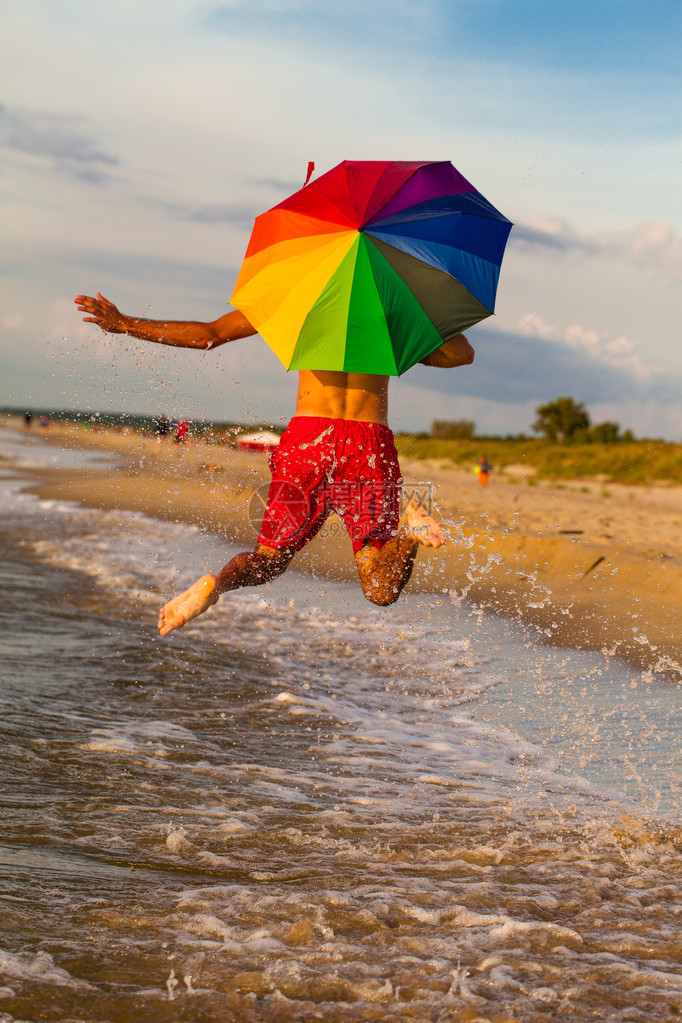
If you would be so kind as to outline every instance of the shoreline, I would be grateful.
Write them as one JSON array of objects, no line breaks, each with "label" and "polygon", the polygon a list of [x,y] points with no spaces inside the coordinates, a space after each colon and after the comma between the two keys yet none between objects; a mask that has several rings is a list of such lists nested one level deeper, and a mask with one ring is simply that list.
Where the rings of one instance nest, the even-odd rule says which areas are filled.
[{"label": "shoreline", "polygon": [[[682,487],[636,488],[610,483],[607,497],[601,484],[591,481],[538,485],[499,474],[483,489],[473,475],[445,463],[400,459],[406,484],[420,489],[435,486],[434,501],[453,537],[441,551],[420,550],[409,589],[427,593],[449,592],[455,603],[466,598],[472,606],[531,624],[540,641],[553,645],[604,651],[606,656],[619,656],[644,669],[682,678]],[[249,517],[249,501],[270,479],[265,455],[198,441],[184,447],[137,434],[105,430],[94,433],[76,425],[52,426],[43,439],[49,445],[114,453],[121,459],[114,467],[78,469],[22,469],[16,474],[27,481],[24,489],[44,499],[70,500],[94,508],[143,512],[150,517],[191,524],[224,536],[228,542],[252,547],[258,533]],[[332,515],[325,530],[293,562],[297,570],[342,580],[357,579],[351,547],[343,528]],[[254,523],[262,506],[256,496],[253,508]],[[222,566],[197,566],[197,575]],[[3,425],[20,430],[18,423],[6,420]]]}]

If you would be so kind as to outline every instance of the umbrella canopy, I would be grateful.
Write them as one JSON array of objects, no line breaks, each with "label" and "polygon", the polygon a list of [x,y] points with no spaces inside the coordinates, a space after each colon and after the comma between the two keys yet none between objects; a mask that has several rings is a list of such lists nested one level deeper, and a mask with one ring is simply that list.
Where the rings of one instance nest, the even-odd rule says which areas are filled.
[{"label": "umbrella canopy", "polygon": [[448,162],[413,162],[345,161],[256,219],[242,267],[230,300],[251,322],[288,369],[335,370],[398,376],[435,350],[445,341],[493,313],[500,266],[511,224]]}]

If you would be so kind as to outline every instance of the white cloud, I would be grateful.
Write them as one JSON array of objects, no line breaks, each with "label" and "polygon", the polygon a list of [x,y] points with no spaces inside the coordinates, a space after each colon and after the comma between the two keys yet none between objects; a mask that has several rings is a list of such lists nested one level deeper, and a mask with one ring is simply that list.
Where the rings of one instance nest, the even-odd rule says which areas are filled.
[{"label": "white cloud", "polygon": [[2,325],[5,330],[13,330],[21,326],[24,321],[24,314],[21,312],[13,312],[15,313],[10,313],[4,316],[2,320]]},{"label": "white cloud", "polygon": [[18,108],[10,109],[0,103],[0,146],[34,158],[48,161],[59,170],[73,177],[97,184],[106,183],[113,178],[104,168],[115,166],[120,162],[116,157],[97,148],[82,128],[83,118]]},{"label": "white cloud", "polygon": [[529,217],[527,223],[517,225],[511,236],[512,243],[528,248],[538,248],[561,255],[580,253],[610,259],[617,259],[637,267],[653,269],[676,281],[682,281],[682,238],[671,221],[643,221],[626,230],[594,233],[579,232],[564,219],[545,215]]},{"label": "white cloud", "polygon": [[518,325],[519,329],[524,328],[525,335],[537,337],[543,340],[565,344],[575,351],[584,352],[602,364],[616,368],[626,373],[639,382],[648,382],[659,367],[644,362],[639,352],[640,340],[621,334],[615,335],[605,331],[588,328],[578,324],[571,324],[565,327],[558,327],[543,320],[541,316],[529,314],[521,319]]},{"label": "white cloud", "polygon": [[82,341],[89,337],[96,338],[102,341],[108,337],[93,324],[83,322],[82,315],[76,308],[72,299],[58,298],[52,302],[45,315],[46,327],[45,340],[69,347],[76,341]]},{"label": "white cloud", "polygon": [[674,280],[682,281],[682,238],[677,233],[672,223],[664,221],[646,221],[627,231],[604,233],[596,236],[594,240],[596,246],[606,255],[621,256],[636,266],[653,267]]}]

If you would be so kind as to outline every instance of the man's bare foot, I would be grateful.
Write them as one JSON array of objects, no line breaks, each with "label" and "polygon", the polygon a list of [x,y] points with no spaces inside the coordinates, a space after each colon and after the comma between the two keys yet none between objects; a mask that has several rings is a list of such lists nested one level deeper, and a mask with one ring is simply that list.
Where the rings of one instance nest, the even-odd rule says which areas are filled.
[{"label": "man's bare foot", "polygon": [[192,619],[202,614],[219,599],[219,594],[215,593],[217,578],[211,574],[205,574],[187,590],[167,603],[160,611],[158,622],[159,633],[163,636],[182,626]]},{"label": "man's bare foot", "polygon": [[413,500],[405,507],[406,531],[409,536],[423,545],[438,548],[445,543],[440,524],[426,510],[417,500]]}]

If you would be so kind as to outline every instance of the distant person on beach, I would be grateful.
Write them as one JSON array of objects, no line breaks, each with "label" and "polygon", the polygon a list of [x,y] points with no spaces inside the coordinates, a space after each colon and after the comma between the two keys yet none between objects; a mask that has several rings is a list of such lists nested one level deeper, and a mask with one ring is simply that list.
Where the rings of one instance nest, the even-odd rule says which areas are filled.
[{"label": "distant person on beach", "polygon": [[[160,610],[158,628],[163,636],[208,610],[225,591],[268,582],[286,571],[294,555],[318,533],[333,507],[345,524],[351,539],[363,593],[368,600],[383,607],[395,602],[410,577],[419,544],[437,548],[445,542],[440,525],[417,500],[405,507],[405,525],[399,528],[399,506],[402,481],[393,435],[388,426],[388,377],[370,374],[300,370],[295,415],[270,458],[272,478],[256,550],[239,553],[215,575],[206,574]],[[98,293],[96,297],[78,296],[75,300],[85,322],[95,323],[106,332],[124,334],[167,345],[207,350],[258,333],[241,311],[233,310],[212,322],[148,320],[125,315]],[[451,368],[473,363],[474,351],[464,335],[458,334],[421,361],[427,366]]]},{"label": "distant person on beach", "polygon": [[162,443],[164,439],[171,431],[171,424],[168,418],[163,414],[156,420],[155,433],[158,443]]},{"label": "distant person on beach", "polygon": [[483,486],[487,485],[489,478],[489,474],[493,469],[493,467],[484,456],[479,459],[475,468],[475,471],[478,476],[479,482]]},{"label": "distant person on beach", "polygon": [[189,423],[185,420],[181,420],[175,425],[173,437],[174,441],[179,444],[183,444],[188,440],[189,432]]},{"label": "distant person on beach", "polygon": [[33,416],[31,412],[27,411],[24,415],[24,430],[30,430],[32,423]]}]

